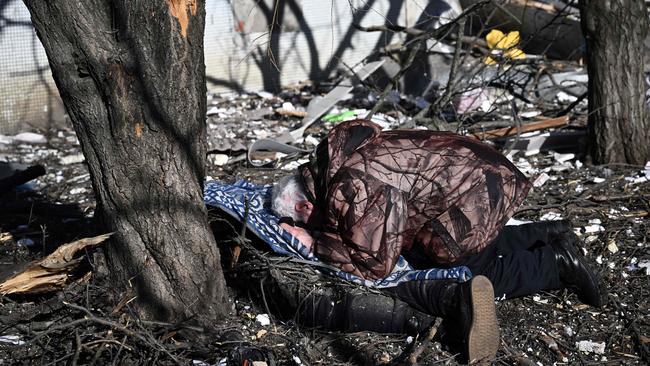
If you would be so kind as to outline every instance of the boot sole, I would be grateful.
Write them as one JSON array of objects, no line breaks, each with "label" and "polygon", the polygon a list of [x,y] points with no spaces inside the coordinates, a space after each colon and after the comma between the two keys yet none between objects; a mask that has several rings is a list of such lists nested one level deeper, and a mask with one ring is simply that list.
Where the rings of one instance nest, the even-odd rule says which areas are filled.
[{"label": "boot sole", "polygon": [[468,350],[468,364],[488,364],[495,358],[500,342],[494,298],[494,291],[491,283],[485,276],[477,276],[472,279],[471,286],[472,316],[472,322],[468,336],[468,340],[467,344]]}]

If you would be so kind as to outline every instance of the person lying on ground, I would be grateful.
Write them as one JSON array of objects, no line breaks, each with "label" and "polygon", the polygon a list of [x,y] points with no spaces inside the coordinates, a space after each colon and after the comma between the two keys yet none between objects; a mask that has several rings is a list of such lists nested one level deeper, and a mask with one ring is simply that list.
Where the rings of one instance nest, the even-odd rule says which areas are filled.
[{"label": "person lying on ground", "polygon": [[[604,294],[597,277],[576,250],[577,238],[566,222],[540,223],[503,228],[532,187],[526,177],[504,156],[488,145],[472,138],[451,133],[422,130],[403,130],[381,131],[380,127],[368,120],[354,120],[338,124],[317,147],[307,163],[300,166],[297,173],[281,179],[273,189],[272,208],[281,217],[290,217],[299,227],[283,223],[282,227],[307,246],[322,261],[365,279],[381,279],[390,274],[400,254],[417,269],[467,266],[475,276],[486,276],[465,284],[443,281],[409,281],[391,289],[397,297],[419,310],[434,315],[464,320],[464,340],[467,352],[479,346],[488,349],[478,357],[494,357],[498,344],[493,298],[490,305],[483,304],[493,293],[499,300],[537,293],[543,290],[570,289],[586,304],[598,307],[603,304]],[[486,339],[496,335],[496,340]]]}]

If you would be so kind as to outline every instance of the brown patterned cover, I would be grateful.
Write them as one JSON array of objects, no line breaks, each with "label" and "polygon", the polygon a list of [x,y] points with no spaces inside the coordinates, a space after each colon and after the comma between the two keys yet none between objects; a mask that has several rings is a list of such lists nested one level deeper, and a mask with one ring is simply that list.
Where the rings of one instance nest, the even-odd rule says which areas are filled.
[{"label": "brown patterned cover", "polygon": [[374,123],[363,119],[338,124],[319,145],[308,163],[301,165],[299,171],[317,208],[323,210],[327,217],[322,234],[315,239],[314,250],[319,259],[365,279],[382,279],[391,272],[400,254],[418,256],[431,266],[438,264],[452,264],[463,256],[480,251],[492,240],[524,199],[531,184],[516,167],[495,149],[475,139],[451,133],[420,130],[403,130],[383,131]]}]

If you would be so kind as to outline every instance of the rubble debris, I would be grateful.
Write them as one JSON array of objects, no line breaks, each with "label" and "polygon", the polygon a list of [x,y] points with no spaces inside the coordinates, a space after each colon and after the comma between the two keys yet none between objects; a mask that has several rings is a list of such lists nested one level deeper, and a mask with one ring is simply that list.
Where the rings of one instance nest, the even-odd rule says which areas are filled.
[{"label": "rubble debris", "polygon": [[260,325],[265,326],[269,325],[271,324],[270,319],[268,314],[258,314],[255,319]]},{"label": "rubble debris", "polygon": [[584,229],[586,234],[589,234],[601,232],[605,231],[605,229],[602,225],[601,226],[602,222],[600,219],[592,219],[588,221],[589,225],[585,226]]},{"label": "rubble debris", "polygon": [[75,155],[70,155],[62,157],[59,160],[61,164],[65,165],[76,164],[81,163],[85,161],[85,158],[83,154],[73,154]]},{"label": "rubble debris", "polygon": [[[303,119],[299,128],[279,136],[273,140],[261,139],[254,142],[248,149],[248,159],[249,163],[255,166],[259,166],[264,165],[264,162],[260,163],[256,162],[253,158],[254,153],[261,150],[267,150],[273,147],[277,147],[282,149],[277,151],[286,152],[281,150],[292,150],[287,146],[280,147],[280,144],[294,142],[302,137],[305,130],[309,127],[336,104],[340,100],[344,98],[353,88],[355,84],[354,80],[363,81],[381,66],[385,61],[381,60],[368,63],[355,74],[355,78],[347,78],[341,82],[325,96],[321,98],[313,98],[307,107],[307,114]],[[294,153],[302,149],[290,151]]]},{"label": "rubble debris", "polygon": [[576,346],[580,352],[589,353],[604,354],[605,352],[605,342],[596,342],[589,340],[585,340],[577,342],[576,341]]},{"label": "rubble debris", "polygon": [[544,214],[538,219],[541,221],[554,221],[563,220],[563,217],[561,213],[551,211]]},{"label": "rubble debris", "polygon": [[47,143],[47,138],[43,135],[38,133],[28,132],[24,132],[11,136],[0,135],[0,143],[8,144],[11,143],[16,143],[37,144],[43,144]]},{"label": "rubble debris", "polygon": [[19,346],[25,345],[23,344],[27,343],[21,339],[23,338],[18,335],[1,335],[0,338],[0,343],[4,343]]},{"label": "rubble debris", "polygon": [[70,277],[70,273],[81,262],[81,258],[75,258],[75,254],[86,247],[98,245],[109,238],[112,234],[106,234],[94,237],[81,239],[61,246],[52,253],[44,258],[28,264],[27,268],[3,281],[0,285],[0,294],[4,295],[22,293],[38,293],[55,291],[61,289],[67,282]]},{"label": "rubble debris", "polygon": [[612,240],[608,242],[607,248],[610,253],[614,254],[618,253],[619,250],[617,245],[615,241]]},{"label": "rubble debris", "polygon": [[538,188],[545,184],[550,178],[550,176],[546,173],[544,172],[538,176],[533,182],[533,187]]}]

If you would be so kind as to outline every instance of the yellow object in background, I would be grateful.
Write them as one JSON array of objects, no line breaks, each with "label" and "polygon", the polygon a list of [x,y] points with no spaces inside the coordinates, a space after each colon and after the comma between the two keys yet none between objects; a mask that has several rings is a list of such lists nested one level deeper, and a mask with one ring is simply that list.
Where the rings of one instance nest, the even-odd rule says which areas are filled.
[{"label": "yellow object in background", "polygon": [[[513,31],[506,34],[497,29],[493,29],[485,37],[486,41],[491,52],[497,51],[498,52],[503,52],[503,57],[510,59],[525,59],[525,53],[520,49],[516,47],[520,41],[520,36],[518,31]],[[491,65],[498,62],[488,55],[484,63]]]}]

